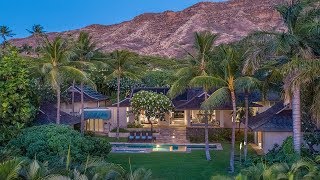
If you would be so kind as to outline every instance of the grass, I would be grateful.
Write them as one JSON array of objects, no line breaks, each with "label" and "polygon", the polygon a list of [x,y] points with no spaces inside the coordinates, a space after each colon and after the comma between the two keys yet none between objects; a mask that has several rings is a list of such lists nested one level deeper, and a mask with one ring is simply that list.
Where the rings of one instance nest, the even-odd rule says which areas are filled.
[{"label": "grass", "polygon": [[[177,153],[155,152],[148,154],[132,154],[111,153],[108,157],[108,161],[113,163],[120,164],[127,170],[129,170],[129,166],[128,162],[130,157],[131,164],[133,170],[142,167],[146,169],[151,169],[153,178],[158,179],[175,180],[192,179],[196,180],[197,179],[210,179],[210,177],[217,175],[223,175],[230,176],[227,171],[229,166],[229,160],[231,144],[225,143],[221,143],[224,149],[221,151],[211,151],[211,156],[212,160],[208,162],[205,159],[205,154],[204,150],[194,150],[190,153]],[[252,150],[249,152],[252,153]]]}]

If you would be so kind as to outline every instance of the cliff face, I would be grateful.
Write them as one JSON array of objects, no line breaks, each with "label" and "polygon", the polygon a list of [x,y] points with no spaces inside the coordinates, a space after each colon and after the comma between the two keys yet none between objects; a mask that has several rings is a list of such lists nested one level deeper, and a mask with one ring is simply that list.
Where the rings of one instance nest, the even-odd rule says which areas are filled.
[{"label": "cliff face", "polygon": [[[74,30],[58,33],[48,33],[49,39],[58,35],[75,37],[81,31],[85,31],[90,33],[99,48],[106,52],[109,52],[118,49],[128,49],[144,55],[154,55],[170,57],[180,57],[185,55],[183,48],[188,50],[192,49],[194,32],[199,31],[208,30],[220,34],[217,44],[230,42],[238,40],[245,36],[249,33],[256,30],[280,30],[284,27],[278,13],[274,10],[274,6],[285,1],[283,0],[233,0],[231,1],[217,3],[209,2],[202,2],[194,5],[182,11],[176,12],[168,11],[161,13],[147,13],[136,17],[130,21],[108,26],[102,25],[91,25],[78,30]],[[21,46],[25,43],[35,47],[36,39],[31,36],[27,38],[17,39],[10,40],[14,45]]]}]

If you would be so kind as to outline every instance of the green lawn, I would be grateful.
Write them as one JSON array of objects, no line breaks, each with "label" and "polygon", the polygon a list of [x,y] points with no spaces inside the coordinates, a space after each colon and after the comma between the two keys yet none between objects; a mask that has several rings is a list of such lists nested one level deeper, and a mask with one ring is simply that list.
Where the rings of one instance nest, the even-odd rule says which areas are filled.
[{"label": "green lawn", "polygon": [[156,152],[148,154],[121,154],[111,153],[108,158],[109,162],[120,164],[127,170],[130,168],[128,162],[130,157],[132,168],[133,170],[141,167],[152,170],[153,178],[160,179],[182,179],[180,180],[189,179],[201,179],[203,180],[208,179],[212,176],[217,175],[228,175],[227,170],[229,166],[229,157],[230,149],[231,145],[226,143],[222,143],[224,150],[220,151],[211,151],[212,161],[209,162],[205,160],[205,155],[204,150],[195,150],[190,153],[172,153]]}]

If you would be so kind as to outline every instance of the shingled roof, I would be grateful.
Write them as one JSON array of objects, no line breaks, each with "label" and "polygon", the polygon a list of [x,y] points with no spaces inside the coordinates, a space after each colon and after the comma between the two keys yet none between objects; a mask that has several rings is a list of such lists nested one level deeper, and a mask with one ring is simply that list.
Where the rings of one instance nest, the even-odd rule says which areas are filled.
[{"label": "shingled roof", "polygon": [[[56,123],[57,112],[57,108],[51,103],[43,103],[40,107],[38,111],[38,113],[35,119],[34,124],[38,125],[51,124]],[[74,125],[80,123],[80,118],[78,117],[72,116],[69,114],[62,111],[60,111],[60,122],[61,124],[70,125]]]},{"label": "shingled roof", "polygon": [[[89,86],[84,86],[84,100],[85,102],[92,101],[104,101],[109,99],[108,97],[98,92],[91,87]],[[76,86],[73,88],[72,86],[68,88],[68,90],[69,94],[68,94],[70,101],[71,99],[71,93],[74,89],[75,94],[74,95],[74,101],[76,102],[80,102],[81,100],[81,88],[80,86]]]},{"label": "shingled roof", "polygon": [[[201,109],[201,105],[204,100],[204,94],[202,89],[200,88],[190,88],[192,89],[187,89],[183,94],[179,95],[172,100],[172,102],[175,108],[179,110],[189,109],[198,110],[196,109]],[[130,107],[130,101],[133,95],[138,92],[143,90],[145,91],[149,91],[159,93],[166,95],[168,93],[169,89],[168,87],[139,87],[141,88],[136,88],[132,89],[130,95],[120,102],[120,107]],[[262,100],[262,94],[259,92],[252,92],[254,93],[250,93],[249,98],[251,107],[260,107],[260,105],[252,102],[257,102]],[[279,101],[280,97],[280,95],[274,92],[271,92],[267,94],[266,100],[273,101]],[[218,107],[214,109],[221,110],[231,110],[232,108],[231,103],[227,103]],[[244,93],[237,93],[237,98],[239,103],[240,102],[244,100]],[[114,106],[118,105],[116,103],[112,105]]]},{"label": "shingled roof", "polygon": [[293,125],[292,114],[292,110],[283,104],[283,101],[277,103],[273,106],[267,110],[253,117],[249,118],[248,127],[254,131],[259,131],[278,132],[291,132],[292,130]]}]

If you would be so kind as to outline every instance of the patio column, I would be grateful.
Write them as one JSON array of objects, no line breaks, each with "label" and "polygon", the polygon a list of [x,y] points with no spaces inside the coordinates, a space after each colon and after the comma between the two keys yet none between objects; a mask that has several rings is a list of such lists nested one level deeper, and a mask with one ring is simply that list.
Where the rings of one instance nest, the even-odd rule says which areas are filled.
[{"label": "patio column", "polygon": [[186,126],[190,126],[191,119],[190,110],[184,110],[184,118],[185,124]]}]

